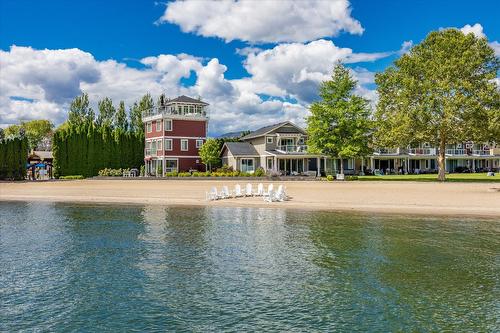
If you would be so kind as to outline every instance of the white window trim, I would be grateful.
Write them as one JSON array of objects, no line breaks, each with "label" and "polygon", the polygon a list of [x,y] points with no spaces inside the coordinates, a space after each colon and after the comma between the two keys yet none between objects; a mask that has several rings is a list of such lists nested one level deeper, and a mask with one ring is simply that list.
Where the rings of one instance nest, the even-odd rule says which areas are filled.
[{"label": "white window trim", "polygon": [[[252,160],[252,169],[251,171],[247,170],[246,170],[243,172],[247,172],[251,173],[255,172],[255,159],[253,158],[241,158],[240,161],[240,170],[242,170],[243,171],[243,160]],[[247,167],[248,169],[248,165],[247,163]]]},{"label": "white window trim", "polygon": [[273,143],[274,141],[273,137],[271,136],[266,136],[266,143],[269,144]]},{"label": "white window trim", "polygon": [[[188,151],[189,149],[189,140],[185,139],[181,139],[181,151]],[[183,149],[183,142],[186,142],[186,149]]]},{"label": "white window trim", "polygon": [[[165,126],[164,127],[165,131],[173,131],[173,124],[172,119],[165,119],[164,122],[165,122]],[[169,123],[170,125],[171,126],[167,126],[166,123]]]},{"label": "white window trim", "polygon": [[163,140],[157,140],[157,150],[162,150],[163,144]]},{"label": "white window trim", "polygon": [[203,140],[199,139],[197,139],[196,142],[196,148],[200,148],[203,144],[204,143]]},{"label": "white window trim", "polygon": [[[173,140],[171,139],[165,139],[165,150],[168,151],[172,151],[173,149]],[[166,142],[169,141],[170,143],[170,149],[167,149],[167,145]]]},{"label": "white window trim", "polygon": [[161,131],[161,120],[157,120],[156,123],[156,131]]},{"label": "white window trim", "polygon": [[146,129],[147,133],[151,133],[152,131],[152,122],[147,122],[146,125]]}]

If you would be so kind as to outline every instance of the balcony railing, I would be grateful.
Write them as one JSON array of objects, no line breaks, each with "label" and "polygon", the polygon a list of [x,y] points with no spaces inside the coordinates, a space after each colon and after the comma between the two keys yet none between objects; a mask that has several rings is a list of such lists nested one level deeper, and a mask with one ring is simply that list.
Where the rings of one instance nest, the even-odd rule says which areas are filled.
[{"label": "balcony railing", "polygon": [[483,150],[474,150],[472,151],[472,155],[479,156],[487,156],[491,155],[491,153],[489,149],[487,150],[481,149]]},{"label": "balcony railing", "polygon": [[159,115],[174,115],[186,117],[207,117],[207,109],[204,107],[200,109],[196,109],[185,111],[184,109],[180,110],[178,108],[171,106],[165,106],[161,107],[154,107],[150,109],[146,110],[142,112],[142,119],[149,117]]},{"label": "balcony railing", "polygon": [[[155,156],[159,155],[157,154],[157,150],[154,150],[150,148],[145,148],[145,156]],[[160,149],[159,151],[161,151]]]},{"label": "balcony railing", "polygon": [[281,145],[276,148],[276,150],[287,153],[298,153],[303,154],[307,153],[307,146],[305,145]]},{"label": "balcony railing", "polygon": [[408,149],[408,154],[411,155],[420,155],[429,156],[436,155],[436,148],[412,148]]},{"label": "balcony railing", "polygon": [[463,156],[467,155],[466,149],[446,149],[446,150],[445,154],[448,155],[459,156]]},{"label": "balcony railing", "polygon": [[378,148],[380,149],[375,149],[374,152],[375,155],[399,155],[400,153],[400,148]]}]

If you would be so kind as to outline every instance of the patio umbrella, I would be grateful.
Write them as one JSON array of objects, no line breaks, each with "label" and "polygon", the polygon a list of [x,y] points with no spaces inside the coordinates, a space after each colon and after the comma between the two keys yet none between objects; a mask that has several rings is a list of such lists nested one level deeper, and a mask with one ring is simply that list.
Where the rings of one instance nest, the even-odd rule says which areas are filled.
[{"label": "patio umbrella", "polygon": [[41,163],[39,163],[34,166],[36,167],[45,167],[45,164]]}]

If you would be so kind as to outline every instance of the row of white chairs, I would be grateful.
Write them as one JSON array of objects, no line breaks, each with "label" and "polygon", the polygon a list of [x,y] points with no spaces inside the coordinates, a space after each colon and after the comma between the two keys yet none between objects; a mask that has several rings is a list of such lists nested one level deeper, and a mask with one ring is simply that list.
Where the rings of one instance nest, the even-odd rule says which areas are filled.
[{"label": "row of white chairs", "polygon": [[210,192],[206,192],[206,200],[214,200],[231,198],[244,197],[252,197],[256,196],[263,197],[264,200],[269,202],[280,201],[284,201],[288,199],[283,185],[279,185],[276,191],[273,184],[269,184],[266,191],[262,183],[259,183],[256,190],[254,191],[252,184],[248,183],[244,189],[237,183],[232,191],[229,190],[228,186],[222,186],[221,191],[217,191],[216,187],[211,188]]}]

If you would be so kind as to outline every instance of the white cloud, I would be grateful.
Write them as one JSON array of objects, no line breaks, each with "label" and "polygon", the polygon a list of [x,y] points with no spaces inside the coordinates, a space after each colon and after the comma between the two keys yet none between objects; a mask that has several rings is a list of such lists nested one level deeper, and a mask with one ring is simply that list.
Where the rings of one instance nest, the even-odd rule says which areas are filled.
[{"label": "white cloud", "polygon": [[[91,54],[78,49],[56,50],[38,50],[28,47],[13,46],[7,51],[0,51],[0,64],[2,71],[0,78],[0,126],[17,123],[21,120],[47,118],[58,124],[66,119],[69,102],[83,91],[87,92],[94,107],[99,99],[108,96],[116,103],[123,99],[128,106],[148,92],[155,96],[164,93],[169,97],[184,94],[195,97],[200,96],[210,104],[211,119],[210,128],[212,134],[244,129],[252,129],[288,119],[302,125],[307,114],[307,104],[316,98],[319,83],[328,78],[336,61],[371,61],[386,54],[354,54],[350,48],[339,48],[330,41],[320,40],[306,44],[296,43],[279,45],[269,50],[252,49],[243,64],[251,76],[245,78],[228,80],[225,76],[227,67],[216,58],[208,60],[184,54],[176,55],[165,54],[141,59],[144,68],[138,69],[113,60],[98,61]],[[373,83],[373,73],[358,67],[352,71],[360,83],[356,91],[366,97],[375,98],[369,85]],[[181,80],[195,76],[195,83],[185,87]]]},{"label": "white cloud", "polygon": [[184,32],[190,32],[207,37],[219,37],[226,41],[239,40],[255,43],[304,42],[324,37],[336,36],[342,31],[354,34],[363,34],[363,29],[360,22],[351,17],[351,9],[348,0],[314,0],[292,1],[264,0],[257,2],[249,0],[204,1],[190,0],[182,1],[178,0],[167,4],[165,12],[157,22],[162,23],[166,22],[179,25]]},{"label": "white cloud", "polygon": [[498,57],[500,57],[500,43],[498,41],[494,41],[489,44],[494,50],[495,51],[495,55]]},{"label": "white cloud", "polygon": [[476,37],[481,38],[485,38],[486,36],[483,31],[483,28],[481,24],[477,23],[472,26],[468,24],[467,24],[463,27],[459,29],[465,34],[473,33]]},{"label": "white cloud", "polygon": [[324,40],[319,40],[304,44],[300,43],[282,44],[271,49],[249,55],[244,64],[247,71],[251,74],[252,88],[256,93],[282,97],[284,98],[291,97],[303,103],[308,103],[317,98],[317,87],[320,82],[328,79],[336,62],[352,63],[373,61],[394,54],[394,52],[370,53],[354,53],[350,48],[339,48],[330,41]]}]

